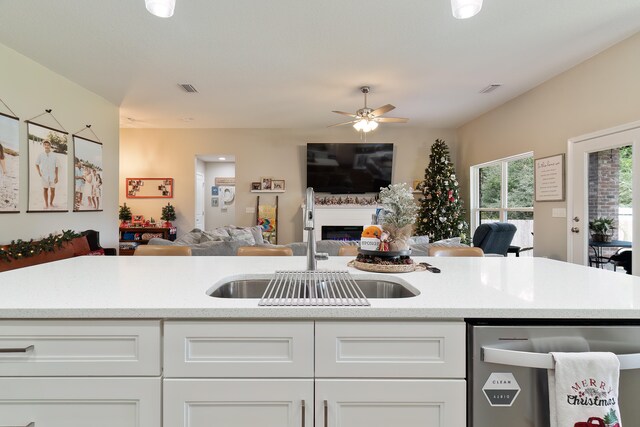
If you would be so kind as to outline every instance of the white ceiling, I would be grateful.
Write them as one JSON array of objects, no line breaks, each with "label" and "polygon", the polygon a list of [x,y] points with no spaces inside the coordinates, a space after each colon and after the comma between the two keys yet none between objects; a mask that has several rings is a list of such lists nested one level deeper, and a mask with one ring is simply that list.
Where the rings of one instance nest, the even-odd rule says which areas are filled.
[{"label": "white ceiling", "polygon": [[[409,124],[384,124],[388,126],[456,127],[497,106],[639,31],[640,27],[640,0],[485,0],[483,10],[470,20],[453,19],[448,0],[177,0],[175,15],[168,19],[156,18],[146,11],[143,0],[0,0],[0,42],[120,106],[122,127],[181,128],[321,128],[344,120],[330,110],[356,111],[364,102],[358,87],[370,84],[369,107],[392,103],[398,108],[387,116],[409,117]],[[199,90],[198,94],[184,93],[177,83],[191,83]],[[477,93],[488,84],[504,85],[490,95]]]}]

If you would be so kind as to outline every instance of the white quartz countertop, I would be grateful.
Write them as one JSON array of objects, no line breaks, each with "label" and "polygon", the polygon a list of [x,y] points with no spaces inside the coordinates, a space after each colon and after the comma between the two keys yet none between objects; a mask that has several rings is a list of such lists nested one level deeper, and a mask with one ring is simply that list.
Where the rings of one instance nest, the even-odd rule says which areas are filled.
[{"label": "white quartz countertop", "polygon": [[[421,293],[416,297],[396,299],[369,299],[371,307],[258,307],[258,299],[226,299],[209,297],[205,292],[231,276],[242,278],[252,274],[267,274],[279,270],[304,270],[307,258],[300,257],[92,257],[81,257],[0,273],[0,318],[223,318],[398,319],[525,318],[575,319],[640,319],[640,278],[633,276],[546,259],[525,257],[515,258],[488,257],[484,258],[414,258],[417,262],[426,261],[440,268],[441,275],[425,271],[397,274],[392,277],[404,281]],[[319,269],[348,270],[355,276],[369,276],[373,274],[346,267],[350,257],[333,257],[327,261],[318,261]],[[391,275],[377,274],[385,278]]]}]

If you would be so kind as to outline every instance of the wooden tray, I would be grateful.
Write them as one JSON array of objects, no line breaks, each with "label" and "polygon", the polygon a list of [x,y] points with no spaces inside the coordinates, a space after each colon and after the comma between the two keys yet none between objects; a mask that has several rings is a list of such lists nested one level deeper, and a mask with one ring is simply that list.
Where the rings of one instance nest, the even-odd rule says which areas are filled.
[{"label": "wooden tray", "polygon": [[423,271],[427,269],[423,266],[414,264],[404,264],[388,265],[380,264],[362,263],[355,260],[351,260],[347,265],[363,271],[383,273],[398,273],[418,271]]}]

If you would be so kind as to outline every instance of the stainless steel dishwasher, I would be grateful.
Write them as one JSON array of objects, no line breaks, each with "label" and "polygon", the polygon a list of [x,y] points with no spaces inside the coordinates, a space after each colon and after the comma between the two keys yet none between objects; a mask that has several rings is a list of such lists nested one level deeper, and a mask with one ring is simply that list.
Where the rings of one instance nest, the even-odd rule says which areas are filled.
[{"label": "stainless steel dishwasher", "polygon": [[619,398],[622,426],[631,427],[640,425],[640,322],[614,322],[602,323],[529,321],[524,323],[479,320],[468,322],[467,338],[469,355],[467,360],[468,384],[468,427],[549,427],[549,414],[547,369],[553,366],[550,351],[609,351],[618,355],[621,364]]}]

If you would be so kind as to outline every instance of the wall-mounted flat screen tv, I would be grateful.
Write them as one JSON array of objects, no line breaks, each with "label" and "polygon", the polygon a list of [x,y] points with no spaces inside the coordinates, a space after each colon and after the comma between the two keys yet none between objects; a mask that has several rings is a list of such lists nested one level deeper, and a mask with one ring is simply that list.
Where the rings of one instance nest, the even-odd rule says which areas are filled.
[{"label": "wall-mounted flat screen tv", "polygon": [[307,143],[307,187],[313,187],[316,192],[326,192],[336,194],[348,194],[374,192],[379,192],[381,187],[386,187],[392,183],[393,143]]}]

